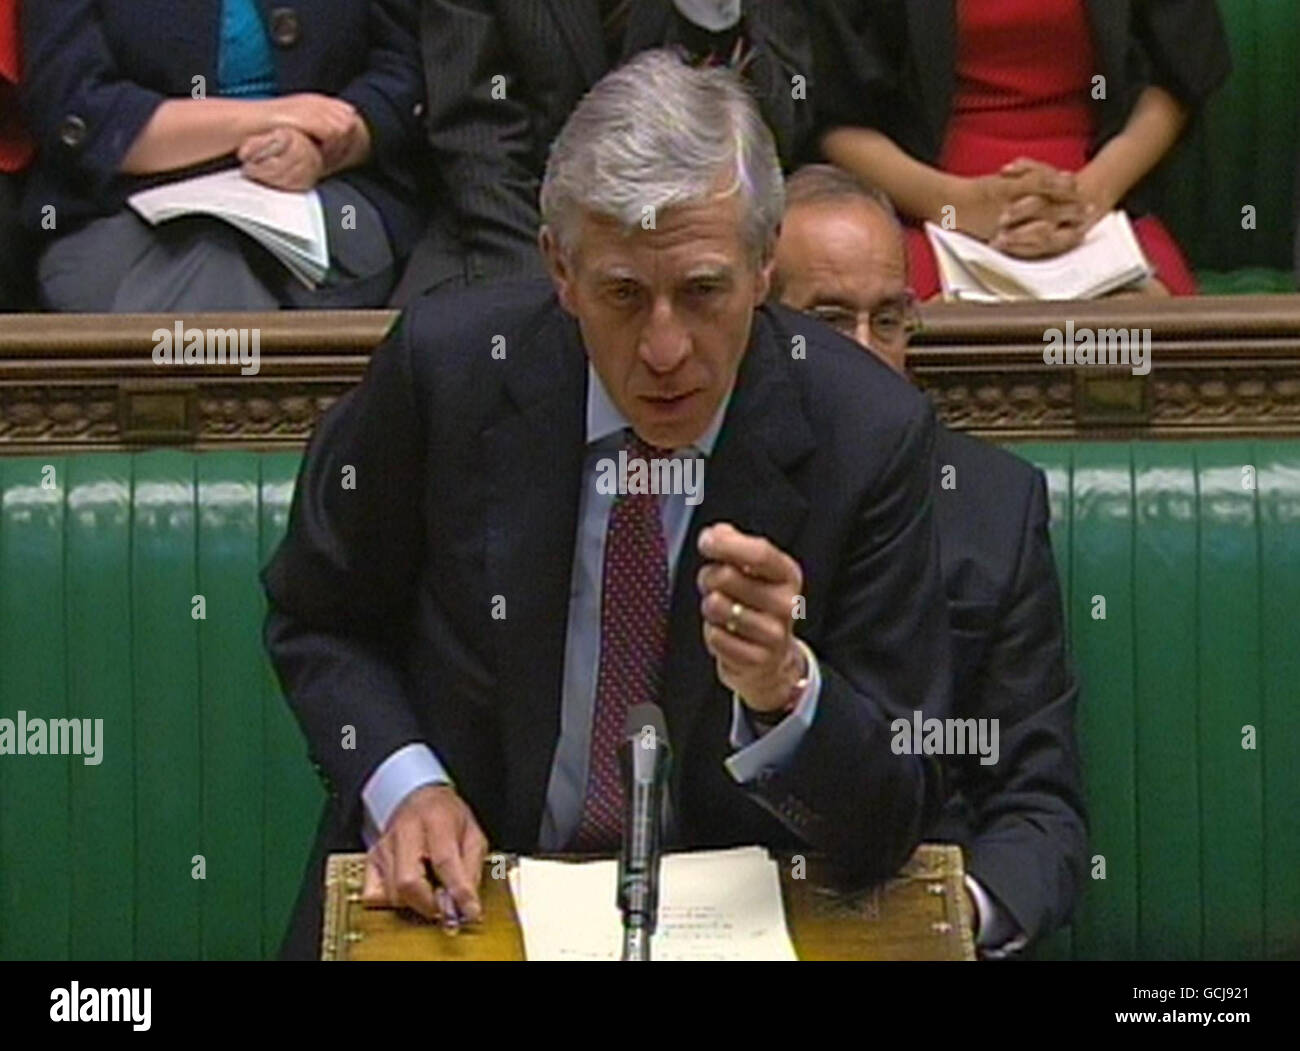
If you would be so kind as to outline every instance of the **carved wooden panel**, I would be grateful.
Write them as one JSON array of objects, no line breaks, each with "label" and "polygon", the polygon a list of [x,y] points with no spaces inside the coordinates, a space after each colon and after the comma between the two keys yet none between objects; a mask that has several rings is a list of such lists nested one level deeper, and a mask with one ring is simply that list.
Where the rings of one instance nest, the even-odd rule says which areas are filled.
[{"label": "carved wooden panel", "polygon": [[[995,439],[1045,439],[1300,436],[1300,295],[997,306],[927,305],[908,360],[912,376],[932,397],[939,415],[955,428]],[[198,448],[269,448],[301,446],[327,408],[360,379],[372,352],[397,318],[391,311],[200,315],[179,319],[185,330],[257,330],[261,365],[255,375],[242,375],[239,364],[157,364],[155,332],[173,328],[178,319],[168,317],[69,315],[0,315],[0,455],[174,445]],[[1045,334],[1068,324],[1077,330],[1120,328],[1151,332],[1150,371],[1142,376],[1127,367],[1045,364]]]}]

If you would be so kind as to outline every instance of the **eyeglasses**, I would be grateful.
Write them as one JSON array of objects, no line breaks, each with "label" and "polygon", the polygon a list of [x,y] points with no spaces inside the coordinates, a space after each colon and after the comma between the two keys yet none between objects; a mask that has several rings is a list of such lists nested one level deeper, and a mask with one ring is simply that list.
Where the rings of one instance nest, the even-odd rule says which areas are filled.
[{"label": "eyeglasses", "polygon": [[850,338],[855,338],[864,324],[873,340],[888,347],[908,338],[920,329],[920,319],[916,306],[916,298],[913,290],[907,289],[900,295],[884,300],[869,311],[855,311],[848,307],[835,304],[820,304],[810,308],[810,313]]}]

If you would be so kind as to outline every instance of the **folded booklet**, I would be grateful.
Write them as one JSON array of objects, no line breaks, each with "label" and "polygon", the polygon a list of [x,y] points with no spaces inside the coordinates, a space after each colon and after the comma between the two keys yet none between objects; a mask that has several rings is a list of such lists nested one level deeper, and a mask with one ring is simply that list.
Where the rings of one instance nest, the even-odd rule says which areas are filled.
[{"label": "folded booklet", "polygon": [[229,223],[261,244],[309,289],[315,289],[324,278],[329,269],[329,251],[322,205],[318,191],[292,192],[277,190],[247,179],[238,169],[230,169],[211,174],[201,175],[132,194],[127,203],[152,226],[188,215],[207,215]]},{"label": "folded booklet", "polygon": [[[661,961],[739,960],[798,960],[786,926],[778,866],[763,847],[665,854],[661,861],[658,928],[651,940],[651,959]],[[526,956],[529,961],[618,961],[622,946],[622,923],[616,903],[618,868],[617,860],[561,861],[523,857],[507,873],[515,910],[522,928]]]},{"label": "folded booklet", "polygon": [[1096,223],[1077,248],[1050,259],[1026,260],[1009,256],[970,236],[927,223],[925,229],[936,256],[945,299],[988,303],[1023,300],[1083,300],[1096,298],[1149,278],[1154,272],[1142,253],[1125,212],[1115,210]]}]

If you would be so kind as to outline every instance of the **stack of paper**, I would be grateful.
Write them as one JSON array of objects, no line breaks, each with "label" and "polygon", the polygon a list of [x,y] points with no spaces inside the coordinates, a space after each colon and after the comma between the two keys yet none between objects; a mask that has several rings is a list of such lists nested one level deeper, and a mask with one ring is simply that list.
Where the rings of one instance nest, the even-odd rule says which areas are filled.
[{"label": "stack of paper", "polygon": [[195,177],[136,193],[127,200],[130,206],[153,226],[186,215],[207,215],[226,221],[263,245],[303,284],[314,290],[329,270],[329,252],[322,204],[316,190],[303,193],[276,190],[245,178],[237,168]]},{"label": "stack of paper", "polygon": [[1016,300],[1093,299],[1150,277],[1153,273],[1138,244],[1126,214],[1115,210],[1095,225],[1077,248],[1050,259],[1027,260],[1011,257],[974,238],[927,223],[926,231],[936,256],[945,298],[981,302],[996,302]]},{"label": "stack of paper", "polygon": [[[651,959],[663,961],[710,960],[797,960],[786,926],[777,866],[764,848],[747,847],[727,850],[665,855],[661,864],[658,927],[651,943]],[[569,862],[522,858],[509,872],[510,888],[523,933],[527,960],[620,960],[622,946],[621,918],[616,903],[617,861]]]}]

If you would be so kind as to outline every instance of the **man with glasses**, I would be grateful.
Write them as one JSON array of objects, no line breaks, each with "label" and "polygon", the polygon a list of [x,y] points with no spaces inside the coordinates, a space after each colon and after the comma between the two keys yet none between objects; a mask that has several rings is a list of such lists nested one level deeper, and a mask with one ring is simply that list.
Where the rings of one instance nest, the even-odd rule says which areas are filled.
[{"label": "man with glasses", "polygon": [[830,165],[809,165],[787,180],[787,206],[777,253],[774,294],[782,304],[810,313],[863,346],[871,349],[902,374],[908,340],[919,324],[914,297],[906,285],[907,269],[904,243],[892,203],[882,191],[861,184],[850,174]]},{"label": "man with glasses", "polygon": [[[1086,821],[1074,734],[1077,688],[1067,663],[1059,587],[1047,529],[1050,516],[1043,473],[1007,451],[939,426],[936,433],[934,472],[935,507],[950,620],[954,677],[953,714],[959,718],[996,720],[999,745],[994,763],[972,755],[948,757],[953,791],[939,821],[925,838],[961,842],[966,859],[968,891],[977,917],[977,945],[987,959],[1016,953],[1068,919],[1085,872]],[[802,169],[787,181],[787,208],[777,249],[773,293],[783,304],[820,318],[904,374],[908,338],[919,327],[913,296],[906,286],[907,268],[903,234],[887,196],[838,168],[820,165]]]}]

